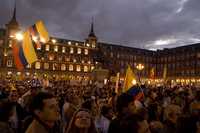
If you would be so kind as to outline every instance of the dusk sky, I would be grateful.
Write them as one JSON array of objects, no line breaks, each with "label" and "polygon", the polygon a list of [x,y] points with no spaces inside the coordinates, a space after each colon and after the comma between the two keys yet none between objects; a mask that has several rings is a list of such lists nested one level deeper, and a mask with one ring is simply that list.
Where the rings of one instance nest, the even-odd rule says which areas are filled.
[{"label": "dusk sky", "polygon": [[[83,41],[88,35],[92,18],[94,16],[94,30],[100,42],[105,42],[114,44],[147,49],[155,49],[168,48],[191,44],[200,42],[200,0],[17,0],[17,20],[24,29],[33,24],[38,20],[43,20],[51,36],[67,39]],[[0,27],[4,27],[7,22],[11,19],[14,6],[14,0],[0,0]]]}]

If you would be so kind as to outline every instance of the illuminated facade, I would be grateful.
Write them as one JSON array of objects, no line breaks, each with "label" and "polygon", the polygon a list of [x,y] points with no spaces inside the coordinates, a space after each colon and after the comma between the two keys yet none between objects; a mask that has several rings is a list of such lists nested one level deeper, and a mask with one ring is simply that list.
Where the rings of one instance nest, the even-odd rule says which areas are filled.
[{"label": "illuminated facade", "polygon": [[[45,74],[51,77],[56,77],[70,79],[83,79],[87,80],[91,77],[91,73],[94,68],[101,67],[110,70],[110,75],[116,75],[117,71],[123,76],[124,76],[128,63],[133,69],[136,74],[140,73],[141,78],[146,79],[150,78],[150,72],[152,68],[155,68],[155,79],[163,79],[164,68],[166,65],[167,71],[166,78],[176,81],[180,82],[184,80],[184,82],[188,81],[193,82],[200,81],[200,44],[195,44],[176,48],[153,51],[142,49],[134,48],[111,44],[99,42],[94,32],[92,22],[90,32],[86,40],[82,42],[78,41],[56,38],[52,37],[50,41],[41,45],[41,47],[35,47],[36,53],[37,51],[38,61],[32,64],[27,66],[23,73],[17,71],[13,58],[12,53],[12,43],[13,37],[16,32],[20,30],[19,25],[16,19],[16,7],[15,9],[11,21],[7,24],[5,29],[0,29],[0,66],[1,75],[5,75],[9,74],[25,76],[37,75],[41,76]],[[140,71],[136,70],[136,66],[140,63],[144,65],[144,69]]]}]

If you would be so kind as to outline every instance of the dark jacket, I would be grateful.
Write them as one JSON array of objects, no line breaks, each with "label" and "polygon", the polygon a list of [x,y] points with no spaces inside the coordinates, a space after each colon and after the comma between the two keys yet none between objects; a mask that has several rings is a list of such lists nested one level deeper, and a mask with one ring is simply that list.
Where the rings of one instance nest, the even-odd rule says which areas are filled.
[{"label": "dark jacket", "polygon": [[9,127],[9,123],[5,122],[0,122],[0,133],[14,133],[14,132],[10,126]]},{"label": "dark jacket", "polygon": [[61,124],[59,123],[55,123],[54,127],[53,128],[49,128],[49,127],[39,120],[38,119],[34,119],[30,125],[29,126],[25,133],[62,133],[62,131]]}]

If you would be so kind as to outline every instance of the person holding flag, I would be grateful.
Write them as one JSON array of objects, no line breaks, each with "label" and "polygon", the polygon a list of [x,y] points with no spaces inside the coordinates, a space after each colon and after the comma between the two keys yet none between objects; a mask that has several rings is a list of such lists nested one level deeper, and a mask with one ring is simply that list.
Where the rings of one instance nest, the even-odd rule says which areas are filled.
[{"label": "person holding flag", "polygon": [[133,96],[134,100],[138,100],[139,101],[143,99],[144,95],[143,91],[140,85],[137,85],[136,77],[134,73],[128,64],[128,67],[126,71],[126,75],[123,88],[123,92],[127,93]]}]

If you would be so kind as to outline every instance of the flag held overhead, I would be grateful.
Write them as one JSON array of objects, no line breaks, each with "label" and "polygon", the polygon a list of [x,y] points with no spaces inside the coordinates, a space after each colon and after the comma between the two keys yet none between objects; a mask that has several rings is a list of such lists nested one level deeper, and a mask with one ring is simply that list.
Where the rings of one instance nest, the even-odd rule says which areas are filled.
[{"label": "flag held overhead", "polygon": [[129,89],[135,84],[136,84],[136,77],[129,65],[128,66],[128,67],[126,71],[126,75],[123,88],[123,92],[125,92]]},{"label": "flag held overhead", "polygon": [[36,60],[37,62],[37,56],[34,48],[32,42],[29,31],[27,31],[24,33],[24,37],[22,46],[24,55],[28,63],[31,64],[35,62]]},{"label": "flag held overhead", "polygon": [[[38,21],[38,22],[37,21],[35,25],[36,25],[37,30],[40,36],[40,39],[44,41],[45,40],[45,42],[48,42],[49,41],[49,35],[47,29],[45,28],[45,26],[42,21]],[[44,39],[44,40],[43,39]]]}]

